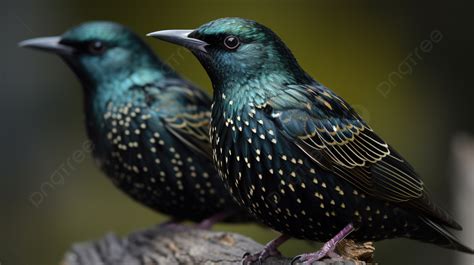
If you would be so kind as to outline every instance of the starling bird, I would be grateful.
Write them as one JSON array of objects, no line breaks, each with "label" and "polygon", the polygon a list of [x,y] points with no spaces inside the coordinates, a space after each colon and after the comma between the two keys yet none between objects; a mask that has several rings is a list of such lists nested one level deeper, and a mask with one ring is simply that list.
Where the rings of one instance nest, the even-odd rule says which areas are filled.
[{"label": "starling bird", "polygon": [[239,207],[233,200],[213,167],[208,133],[211,99],[199,89],[182,78],[153,54],[149,47],[131,31],[121,25],[109,22],[88,22],[71,29],[61,36],[33,39],[22,42],[20,46],[43,50],[55,53],[61,56],[77,75],[84,89],[84,103],[88,135],[94,146],[94,155],[103,170],[116,186],[135,200],[157,211],[171,216],[176,220],[202,221],[203,228],[209,228],[213,223],[233,214],[232,220],[245,220],[248,214],[244,211],[234,214]]},{"label": "starling bird", "polygon": [[268,256],[278,254],[277,247],[290,237],[327,242],[318,252],[298,256],[293,260],[309,264],[327,255],[333,256],[335,244],[345,237],[359,241],[374,241],[398,237],[414,239],[473,254],[474,250],[460,243],[446,228],[452,228],[458,230],[462,228],[450,216],[431,201],[422,181],[411,165],[400,156],[393,148],[380,138],[344,100],[322,84],[316,81],[301,68],[289,49],[277,35],[266,27],[254,21],[238,18],[225,18],[210,22],[194,30],[168,30],[150,33],[151,36],[189,48],[205,68],[213,84],[214,91],[210,131],[214,162],[220,175],[227,183],[235,199],[261,222],[282,233],[280,237],[271,242],[259,253],[247,256],[244,261],[262,260]]}]

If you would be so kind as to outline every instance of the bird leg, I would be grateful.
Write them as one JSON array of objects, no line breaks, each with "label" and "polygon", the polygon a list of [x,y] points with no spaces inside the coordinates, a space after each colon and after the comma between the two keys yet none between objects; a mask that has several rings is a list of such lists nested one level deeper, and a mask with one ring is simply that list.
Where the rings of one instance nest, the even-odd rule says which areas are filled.
[{"label": "bird leg", "polygon": [[335,236],[330,240],[324,244],[322,248],[318,251],[313,253],[302,254],[295,257],[291,262],[292,265],[296,262],[299,262],[303,264],[310,265],[326,256],[332,257],[336,257],[341,258],[338,254],[334,252],[335,248],[339,242],[349,235],[350,233],[354,231],[354,227],[352,222],[345,227]]},{"label": "bird leg", "polygon": [[232,210],[230,211],[224,211],[211,216],[211,217],[205,219],[198,224],[197,223],[196,228],[201,229],[208,230],[214,225],[218,222],[219,222],[236,213],[237,212]]},{"label": "bird leg", "polygon": [[278,247],[285,242],[291,238],[290,236],[283,234],[281,234],[281,235],[268,243],[264,246],[263,250],[254,254],[246,253],[244,255],[242,260],[242,264],[251,264],[257,261],[261,263],[267,258],[273,256],[281,256],[281,254],[278,250]]}]

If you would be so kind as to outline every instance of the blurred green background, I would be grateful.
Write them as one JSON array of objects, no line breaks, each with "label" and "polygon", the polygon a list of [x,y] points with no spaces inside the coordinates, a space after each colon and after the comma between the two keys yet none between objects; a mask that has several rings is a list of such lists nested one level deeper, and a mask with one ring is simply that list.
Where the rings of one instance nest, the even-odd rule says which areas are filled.
[{"label": "blurred green background", "polygon": [[[36,208],[29,199],[45,182],[49,182],[53,173],[79,150],[86,139],[83,120],[81,87],[72,73],[57,57],[18,48],[16,44],[26,38],[60,34],[70,27],[87,20],[111,20],[125,24],[143,36],[150,31],[173,28],[193,28],[218,17],[237,16],[255,19],[276,31],[292,50],[303,67],[313,76],[350,102],[369,122],[375,130],[402,153],[417,169],[438,202],[449,210],[454,208],[450,203],[450,141],[460,131],[474,132],[472,104],[474,99],[470,80],[473,62],[474,32],[472,14],[474,3],[470,1],[431,1],[427,3],[391,1],[347,1],[343,4],[330,1],[262,1],[190,1],[60,0],[1,0],[1,19],[0,118],[1,163],[0,204],[0,265],[36,265],[57,264],[72,243],[101,237],[110,230],[121,235],[162,222],[167,219],[133,202],[114,188],[95,166],[89,154],[66,175],[63,182],[54,184]],[[455,264],[458,253],[433,246],[403,239],[377,242],[376,260],[381,264],[428,264]],[[160,56],[185,76],[209,91],[210,83],[203,69],[191,54],[177,50],[176,46],[147,39]],[[252,225],[219,225],[215,229],[241,232],[264,244],[277,234]],[[282,249],[287,256],[316,249],[303,241],[288,242]],[[435,31],[441,32],[442,40],[433,44],[429,52],[420,51],[421,44]],[[406,58],[415,58],[407,71]],[[465,211],[473,211],[471,202],[466,202]],[[470,244],[474,245],[474,234],[469,234]]]}]

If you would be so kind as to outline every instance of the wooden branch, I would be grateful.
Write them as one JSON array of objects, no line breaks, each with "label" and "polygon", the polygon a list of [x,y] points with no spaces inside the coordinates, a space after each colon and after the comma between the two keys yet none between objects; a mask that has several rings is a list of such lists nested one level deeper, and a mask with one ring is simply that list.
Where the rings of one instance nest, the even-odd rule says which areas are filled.
[{"label": "wooden branch", "polygon": [[[180,227],[173,229],[157,226],[133,233],[121,239],[112,233],[97,241],[76,244],[65,255],[62,265],[143,265],[166,264],[240,264],[245,252],[254,253],[262,249],[262,245],[247,237],[235,233],[219,232]],[[366,263],[347,260],[326,260],[314,264],[321,265],[357,265]],[[282,257],[276,258],[272,257],[267,259],[263,264],[288,264],[291,259]]]}]

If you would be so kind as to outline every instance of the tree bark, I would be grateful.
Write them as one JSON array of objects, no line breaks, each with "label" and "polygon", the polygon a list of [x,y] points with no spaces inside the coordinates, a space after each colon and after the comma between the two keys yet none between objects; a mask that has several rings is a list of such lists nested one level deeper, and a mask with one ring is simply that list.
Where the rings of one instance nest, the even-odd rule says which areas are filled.
[{"label": "tree bark", "polygon": [[[110,234],[96,241],[75,244],[65,255],[62,265],[139,265],[172,264],[240,264],[245,252],[254,253],[262,249],[262,245],[247,237],[238,234],[226,232],[218,232],[180,227],[173,228],[156,226],[145,230],[135,232],[123,238]],[[329,259],[314,264],[321,265],[357,265],[366,263],[347,260],[333,260]],[[267,258],[263,264],[289,264],[291,258],[279,257]]]}]

